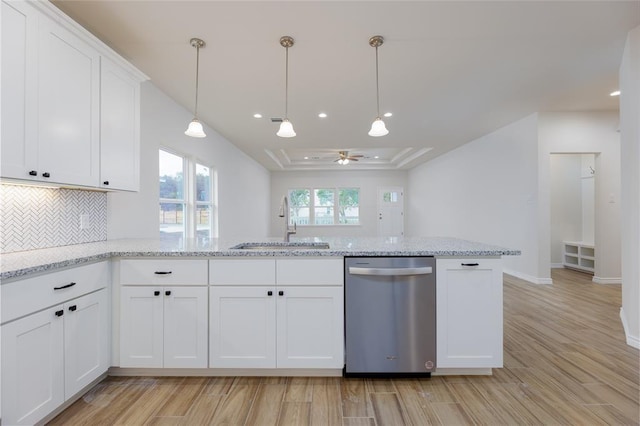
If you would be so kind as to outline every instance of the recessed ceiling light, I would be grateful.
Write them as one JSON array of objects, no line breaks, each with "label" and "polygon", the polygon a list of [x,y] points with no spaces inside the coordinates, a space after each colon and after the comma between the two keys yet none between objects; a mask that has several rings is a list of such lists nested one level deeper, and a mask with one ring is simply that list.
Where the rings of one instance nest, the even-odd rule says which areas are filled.
[{"label": "recessed ceiling light", "polygon": [[393,114],[390,112],[388,112],[384,114],[384,117],[391,117]]},{"label": "recessed ceiling light", "polygon": [[325,113],[319,113],[318,116],[320,118],[326,118],[327,116],[327,114]]},{"label": "recessed ceiling light", "polygon": [[379,159],[379,156],[374,156],[374,159]]},{"label": "recessed ceiling light", "polygon": [[305,156],[304,159],[307,160],[310,158],[307,156]]},{"label": "recessed ceiling light", "polygon": [[262,115],[258,113],[257,113],[252,116],[255,118],[262,118]]},{"label": "recessed ceiling light", "polygon": [[614,97],[612,96],[619,96],[621,92],[618,89],[617,91],[612,92],[611,91],[610,96]]}]

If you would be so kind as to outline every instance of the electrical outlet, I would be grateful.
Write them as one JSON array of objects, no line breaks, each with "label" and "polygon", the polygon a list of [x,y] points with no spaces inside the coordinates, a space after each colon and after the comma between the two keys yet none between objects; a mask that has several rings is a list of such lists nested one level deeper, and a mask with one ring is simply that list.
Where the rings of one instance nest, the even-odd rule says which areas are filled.
[{"label": "electrical outlet", "polygon": [[80,229],[83,230],[89,229],[91,225],[90,214],[81,214],[80,217]]}]

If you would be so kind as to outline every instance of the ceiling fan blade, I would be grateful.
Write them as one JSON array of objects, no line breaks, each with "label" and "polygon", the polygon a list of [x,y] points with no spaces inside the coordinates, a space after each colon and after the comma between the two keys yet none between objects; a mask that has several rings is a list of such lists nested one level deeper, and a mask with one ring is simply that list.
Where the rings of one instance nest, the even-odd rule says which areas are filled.
[{"label": "ceiling fan blade", "polygon": [[356,154],[355,155],[351,155],[350,158],[360,158],[364,157],[364,155]]},{"label": "ceiling fan blade", "polygon": [[352,161],[359,161],[357,158],[349,157],[349,160]]}]

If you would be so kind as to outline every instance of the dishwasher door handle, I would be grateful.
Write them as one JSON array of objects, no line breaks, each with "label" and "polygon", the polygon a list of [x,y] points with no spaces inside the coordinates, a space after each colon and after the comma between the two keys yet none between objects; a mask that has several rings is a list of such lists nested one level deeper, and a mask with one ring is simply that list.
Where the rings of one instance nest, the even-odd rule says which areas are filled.
[{"label": "dishwasher door handle", "polygon": [[349,267],[349,273],[352,275],[386,276],[398,276],[421,275],[426,275],[432,273],[432,267],[424,267],[402,268],[375,268],[353,267]]}]

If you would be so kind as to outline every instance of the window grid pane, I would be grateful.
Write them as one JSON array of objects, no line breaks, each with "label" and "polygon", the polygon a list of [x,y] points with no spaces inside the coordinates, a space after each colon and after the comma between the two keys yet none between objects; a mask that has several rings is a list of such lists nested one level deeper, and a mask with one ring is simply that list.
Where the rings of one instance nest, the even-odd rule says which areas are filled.
[{"label": "window grid pane", "polygon": [[298,225],[310,225],[310,198],[311,191],[308,189],[295,189],[289,191],[289,205],[290,215],[289,225],[297,224]]},{"label": "window grid pane", "polygon": [[181,157],[171,153],[161,150],[159,152],[159,175],[160,199],[178,200],[184,200],[185,193],[184,174],[184,159]]}]

